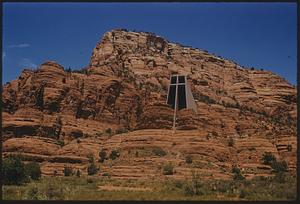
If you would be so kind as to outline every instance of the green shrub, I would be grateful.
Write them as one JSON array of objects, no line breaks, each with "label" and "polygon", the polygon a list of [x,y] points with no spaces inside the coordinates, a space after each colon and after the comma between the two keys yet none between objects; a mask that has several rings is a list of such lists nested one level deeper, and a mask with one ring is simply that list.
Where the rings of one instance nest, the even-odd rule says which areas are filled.
[{"label": "green shrub", "polygon": [[118,134],[127,133],[128,131],[128,129],[124,128],[120,128],[116,129],[116,134]]},{"label": "green shrub", "polygon": [[233,176],[233,180],[244,180],[245,178],[242,174],[240,170],[237,166],[234,166],[232,169]]},{"label": "green shrub", "polygon": [[114,160],[120,156],[120,153],[116,150],[112,150],[109,156],[110,159]]},{"label": "green shrub", "polygon": [[71,72],[76,73],[84,74],[88,74],[88,70],[86,69],[83,69],[79,70],[71,70]]},{"label": "green shrub", "polygon": [[223,181],[218,181],[216,185],[216,189],[218,192],[225,193],[230,191],[232,186],[232,182],[230,181],[225,181],[221,180]]},{"label": "green shrub", "polygon": [[284,172],[288,171],[288,167],[287,162],[283,160],[284,161],[276,161],[272,162],[271,166],[274,171],[277,172]]},{"label": "green shrub", "polygon": [[59,140],[57,141],[58,143],[61,147],[64,146],[64,141],[63,140]]},{"label": "green shrub", "polygon": [[177,180],[174,181],[174,186],[177,188],[182,188],[184,184],[183,181]]},{"label": "green shrub", "polygon": [[169,163],[163,166],[163,174],[166,175],[173,175],[174,166],[170,163]]},{"label": "green shrub", "polygon": [[79,168],[76,173],[76,176],[79,177],[80,177],[81,174]]},{"label": "green shrub", "polygon": [[274,181],[275,181],[279,183],[285,183],[286,179],[285,173],[283,172],[277,172],[274,177]]},{"label": "green shrub", "polygon": [[93,183],[95,181],[91,178],[87,178],[87,183]]},{"label": "green shrub", "polygon": [[66,72],[70,73],[72,71],[70,67],[67,69],[65,69],[65,73]]},{"label": "green shrub", "polygon": [[73,169],[71,167],[67,166],[65,166],[63,172],[65,177],[66,176],[71,176],[73,172]]},{"label": "green shrub", "polygon": [[91,153],[87,155],[87,157],[89,161],[89,163],[93,163],[94,161],[94,157],[92,153]]},{"label": "green shrub", "polygon": [[262,161],[263,159],[263,164],[267,165],[271,165],[275,160],[276,162],[276,159],[274,155],[270,152],[266,152],[263,154]]},{"label": "green shrub", "polygon": [[105,172],[101,175],[104,176],[110,177],[110,174],[107,172]]},{"label": "green shrub", "polygon": [[233,179],[236,180],[245,180],[245,178],[241,173],[237,173],[233,175]]},{"label": "green shrub", "polygon": [[105,151],[104,150],[103,148],[99,153],[99,162],[103,163],[106,158],[107,160],[107,155]]},{"label": "green shrub", "polygon": [[230,172],[235,173],[240,173],[240,170],[236,165],[232,167],[232,171]]},{"label": "green shrub", "polygon": [[46,186],[45,193],[46,199],[49,200],[63,200],[64,198],[64,192],[62,186],[58,186],[54,184],[50,183],[50,184]]},{"label": "green shrub", "polygon": [[109,128],[105,130],[105,133],[109,135],[110,137],[112,134],[112,130],[113,129]]},{"label": "green shrub", "polygon": [[160,156],[161,157],[166,155],[167,154],[163,149],[159,147],[155,147],[152,151],[156,156]]},{"label": "green shrub", "polygon": [[73,130],[70,134],[71,137],[76,139],[81,138],[85,135],[83,134],[82,130],[76,129],[78,130]]},{"label": "green shrub", "polygon": [[99,137],[103,135],[103,133],[102,132],[98,132],[97,134],[96,132],[96,136]]},{"label": "green shrub", "polygon": [[96,174],[99,170],[99,168],[97,168],[97,166],[93,163],[91,163],[91,165],[90,163],[87,169],[87,171],[88,175],[92,175]]},{"label": "green shrub", "polygon": [[22,164],[20,156],[9,156],[5,158],[4,158],[2,162],[2,178],[3,184],[8,185],[20,185],[28,180],[28,177],[25,172],[25,168],[23,162]]},{"label": "green shrub", "polygon": [[38,200],[39,199],[38,194],[39,193],[38,188],[34,186],[35,187],[32,187],[28,190],[27,195],[27,199],[30,200]]},{"label": "green shrub", "polygon": [[247,192],[243,189],[240,191],[239,198],[245,198],[247,194]]},{"label": "green shrub", "polygon": [[234,145],[234,140],[231,136],[228,140],[228,145],[229,147],[233,147]]},{"label": "green shrub", "polygon": [[185,184],[184,190],[184,194],[187,196],[191,196],[195,195],[194,190],[191,184],[187,184],[186,186]]},{"label": "green shrub", "polygon": [[191,164],[193,162],[192,157],[191,155],[187,155],[185,158],[185,160],[187,164]]},{"label": "green shrub", "polygon": [[25,165],[25,171],[28,176],[32,179],[35,180],[39,180],[41,176],[41,172],[40,165],[36,162],[31,162]]},{"label": "green shrub", "polygon": [[192,174],[192,178],[191,181],[187,182],[185,186],[184,191],[185,195],[189,196],[200,195],[204,195],[206,193],[204,188],[204,184],[201,181],[200,176],[197,172],[196,174],[193,170]]},{"label": "green shrub", "polygon": [[211,132],[211,133],[213,137],[218,137],[218,133],[214,131]]}]

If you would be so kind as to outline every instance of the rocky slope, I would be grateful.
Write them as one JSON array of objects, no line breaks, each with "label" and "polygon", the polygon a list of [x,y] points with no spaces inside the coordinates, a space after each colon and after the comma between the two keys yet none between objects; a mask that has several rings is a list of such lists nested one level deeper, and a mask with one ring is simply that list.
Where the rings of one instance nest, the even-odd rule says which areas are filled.
[{"label": "rocky slope", "polygon": [[[139,178],[166,177],[162,172],[162,166],[170,162],[175,166],[174,178],[186,178],[194,167],[203,173],[203,177],[212,178],[230,178],[232,165],[239,165],[246,176],[271,174],[270,167],[262,164],[261,157],[265,151],[270,151],[279,159],[287,160],[291,171],[295,172],[296,162],[296,88],[279,76],[267,71],[245,68],[231,61],[210,54],[205,51],[172,43],[151,33],[131,32],[124,30],[113,30],[106,33],[94,49],[88,66],[79,71],[65,69],[57,63],[49,61],[41,64],[37,70],[24,70],[18,78],[4,85],[2,96],[3,122],[2,126],[3,156],[10,154],[21,154],[25,161],[33,160],[41,163],[43,175],[53,175],[54,170],[60,176],[65,165],[69,165],[85,174],[91,155],[98,161],[100,151],[103,150],[108,155],[115,149],[121,155],[115,160],[108,159],[101,163],[99,176],[108,175],[118,178]],[[190,110],[182,110],[178,112],[177,131],[173,134],[171,129],[174,111],[166,104],[167,91],[170,75],[175,73],[187,75],[197,106],[197,113]],[[193,163],[188,165],[185,160],[186,155],[192,155]],[[164,151],[166,155],[157,154],[157,150]],[[228,145],[229,138],[233,138],[233,144]]]}]

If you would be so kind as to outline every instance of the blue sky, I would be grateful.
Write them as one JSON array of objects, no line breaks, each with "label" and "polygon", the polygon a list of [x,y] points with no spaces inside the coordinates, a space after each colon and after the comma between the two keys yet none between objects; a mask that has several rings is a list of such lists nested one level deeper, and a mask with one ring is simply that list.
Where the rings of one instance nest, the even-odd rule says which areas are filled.
[{"label": "blue sky", "polygon": [[201,49],[207,50],[211,53],[236,61],[239,65],[266,69],[280,75],[291,83],[296,85],[297,59],[297,7],[296,3],[3,3],[3,49],[2,53],[3,83],[17,78],[24,67],[34,67],[48,60],[56,61],[67,68],[78,69],[88,65],[93,48],[105,32],[115,28],[125,28],[131,30],[139,30],[153,32],[171,41]]}]

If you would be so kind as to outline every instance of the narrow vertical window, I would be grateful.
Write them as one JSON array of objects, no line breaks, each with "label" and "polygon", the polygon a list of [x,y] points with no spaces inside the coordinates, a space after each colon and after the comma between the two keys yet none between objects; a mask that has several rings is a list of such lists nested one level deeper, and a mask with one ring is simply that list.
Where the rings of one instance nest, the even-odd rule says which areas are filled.
[{"label": "narrow vertical window", "polygon": [[167,104],[171,105],[173,109],[174,107],[175,109],[175,99],[176,89],[176,85],[171,85],[169,89],[168,98]]},{"label": "narrow vertical window", "polygon": [[178,110],[180,110],[186,108],[187,108],[186,99],[186,94],[185,85],[178,85]]}]

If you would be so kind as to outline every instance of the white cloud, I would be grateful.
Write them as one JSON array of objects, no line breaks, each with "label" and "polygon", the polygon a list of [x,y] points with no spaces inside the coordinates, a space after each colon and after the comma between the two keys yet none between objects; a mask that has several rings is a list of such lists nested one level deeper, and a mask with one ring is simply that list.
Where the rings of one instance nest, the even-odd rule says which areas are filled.
[{"label": "white cloud", "polygon": [[27,43],[21,43],[23,44],[10,45],[7,47],[12,48],[23,48],[28,47],[31,45]]},{"label": "white cloud", "polygon": [[29,68],[35,68],[38,66],[33,62],[31,62],[33,61],[27,58],[22,58],[20,63],[18,63],[22,66]]}]

